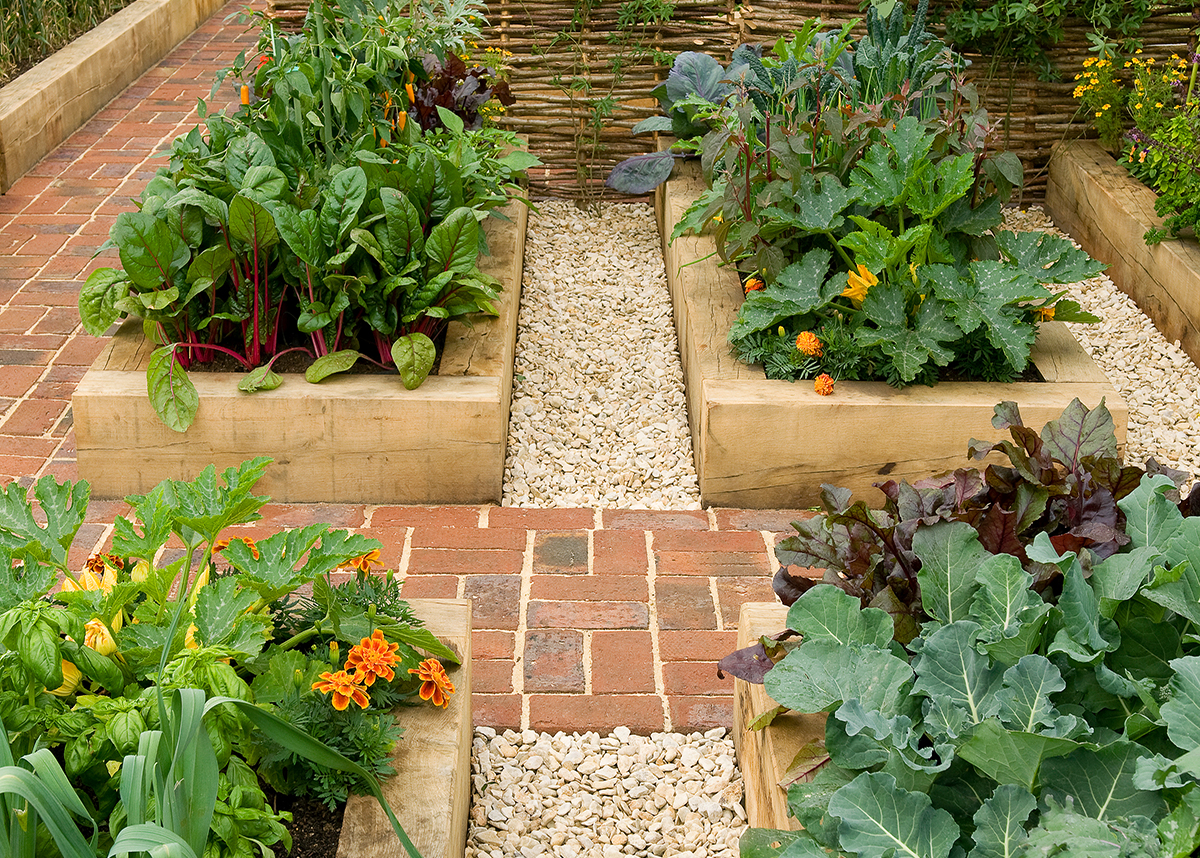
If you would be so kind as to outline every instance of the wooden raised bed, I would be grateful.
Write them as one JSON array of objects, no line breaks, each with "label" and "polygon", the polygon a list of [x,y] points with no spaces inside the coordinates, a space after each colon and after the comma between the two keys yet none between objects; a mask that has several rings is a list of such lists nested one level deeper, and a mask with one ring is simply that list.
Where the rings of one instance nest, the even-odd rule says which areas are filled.
[{"label": "wooden raised bed", "polygon": [[673,226],[704,187],[696,164],[689,163],[676,166],[676,177],[657,190],[656,206],[684,373],[687,402],[701,496],[705,505],[746,508],[806,508],[818,505],[821,484],[828,483],[872,496],[872,483],[890,479],[915,480],[967,465],[966,450],[971,439],[994,440],[1002,435],[990,425],[996,403],[1016,400],[1026,425],[1038,427],[1059,416],[1075,397],[1091,408],[1103,401],[1114,417],[1118,439],[1123,448],[1128,414],[1126,403],[1062,323],[1043,323],[1031,358],[1046,381],[1010,384],[953,382],[895,390],[882,382],[839,382],[833,396],[818,396],[809,382],[768,381],[761,367],[742,364],[733,357],[726,337],[744,298],[736,271],[720,266],[713,239],[707,235],[669,240]]},{"label": "wooden raised bed", "polygon": [[1057,225],[1071,235],[1091,255],[1109,265],[1108,273],[1115,285],[1132,298],[1169,341],[1176,341],[1194,362],[1200,363],[1200,246],[1195,239],[1168,240],[1148,247],[1144,240],[1145,231],[1164,222],[1155,212],[1156,193],[1134,178],[1094,141],[1076,141],[1058,146],[1051,161],[1045,206]]},{"label": "wooden raised bed", "polygon": [[449,328],[438,372],[414,391],[405,390],[398,375],[342,375],[311,385],[301,377],[288,378],[277,390],[246,394],[237,390],[238,373],[191,373],[201,401],[195,423],[184,433],[176,433],[161,422],[147,399],[145,370],[151,349],[135,320],[125,323],[79,383],[72,400],[79,472],[98,497],[117,497],[146,492],[163,479],[190,479],[211,462],[220,470],[261,454],[275,459],[256,489],[280,502],[477,503],[500,501],[507,439],[527,208],[514,202],[505,209],[512,222],[491,218],[484,222],[492,255],[480,259],[481,268],[503,283],[498,317],[476,319],[472,328],[455,322]]},{"label": "wooden raised bed", "polygon": [[6,192],[16,180],[62,142],[144,72],[159,61],[221,7],[227,0],[137,0],[0,89],[0,193]]},{"label": "wooden raised bed", "polygon": [[[800,829],[798,822],[788,814],[786,790],[779,783],[802,747],[810,742],[825,739],[825,714],[804,714],[792,711],[778,717],[765,729],[752,731],[747,728],[755,719],[778,705],[767,694],[763,686],[735,678],[734,739],[745,788],[747,819],[751,828]],[[752,645],[763,636],[774,635],[786,629],[788,608],[778,603],[743,603],[739,618],[737,648],[741,649]]]},{"label": "wooden raised bed", "polygon": [[[470,759],[473,730],[471,710],[471,602],[467,599],[413,599],[409,603],[431,632],[458,652],[463,665],[447,672],[456,689],[446,710],[427,704],[399,710],[404,732],[390,759],[397,774],[384,783],[384,795],[423,858],[460,858],[464,854],[471,792]],[[352,795],[347,804],[336,858],[407,858],[407,854],[376,799]]]}]

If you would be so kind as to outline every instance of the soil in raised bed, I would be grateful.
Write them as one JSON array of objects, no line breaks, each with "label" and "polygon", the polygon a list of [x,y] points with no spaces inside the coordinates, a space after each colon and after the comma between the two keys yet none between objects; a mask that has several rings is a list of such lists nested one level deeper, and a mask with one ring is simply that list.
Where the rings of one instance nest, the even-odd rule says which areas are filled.
[{"label": "soil in raised bed", "polygon": [[281,809],[290,809],[293,815],[293,821],[288,827],[293,840],[292,850],[287,854],[287,858],[333,858],[337,853],[345,808],[344,804],[331,811],[322,801],[306,798],[281,797],[276,798]]}]

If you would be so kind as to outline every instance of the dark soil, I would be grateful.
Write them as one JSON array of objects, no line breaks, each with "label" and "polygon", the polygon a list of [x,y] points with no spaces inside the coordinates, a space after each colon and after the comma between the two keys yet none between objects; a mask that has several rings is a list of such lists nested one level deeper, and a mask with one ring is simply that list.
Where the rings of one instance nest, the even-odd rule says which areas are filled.
[{"label": "dark soil", "polygon": [[293,841],[293,846],[286,858],[331,858],[336,855],[343,821],[344,805],[332,811],[318,800],[300,798],[294,799],[285,799],[281,797],[278,804],[282,809],[288,801],[294,819],[289,828]]}]

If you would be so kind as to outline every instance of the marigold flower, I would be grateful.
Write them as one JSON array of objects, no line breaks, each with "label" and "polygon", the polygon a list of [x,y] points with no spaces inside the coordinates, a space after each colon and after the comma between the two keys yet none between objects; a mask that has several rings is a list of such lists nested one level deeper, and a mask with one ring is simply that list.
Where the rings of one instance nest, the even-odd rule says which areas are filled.
[{"label": "marigold flower", "polygon": [[819,339],[816,334],[810,331],[806,331],[799,334],[796,339],[796,346],[797,350],[806,355],[812,357],[820,357],[823,353],[823,348]]},{"label": "marigold flower", "polygon": [[834,390],[834,380],[828,374],[822,373],[814,381],[814,389],[816,393],[823,396],[827,396],[832,394]]},{"label": "marigold flower", "polygon": [[400,644],[386,641],[381,630],[376,629],[371,638],[363,638],[358,645],[352,647],[347,656],[345,667],[348,671],[353,668],[356,681],[360,681],[370,687],[378,676],[390,682],[395,676],[393,668],[400,660],[396,653]]},{"label": "marigold flower", "polygon": [[417,675],[422,682],[419,695],[422,700],[431,700],[435,706],[448,707],[449,697],[455,690],[453,683],[449,680],[441,663],[436,659],[430,658],[421,662],[418,667],[409,669],[408,673]]},{"label": "marigold flower", "polygon": [[343,564],[344,568],[352,568],[365,573],[370,573],[372,565],[381,565],[379,549],[373,549],[367,553],[350,559]]},{"label": "marigold flower", "polygon": [[861,307],[870,287],[875,285],[880,281],[861,262],[857,267],[857,271],[848,272],[848,286],[843,290],[842,295],[849,298],[856,308]]},{"label": "marigold flower", "polygon": [[745,295],[753,291],[759,291],[765,289],[765,283],[761,277],[757,275],[751,275],[745,282],[743,287]]},{"label": "marigold flower", "polygon": [[364,709],[370,704],[370,698],[362,689],[358,679],[343,669],[335,673],[325,672],[321,674],[319,680],[313,683],[312,688],[324,694],[332,694],[331,701],[334,708],[339,711],[344,711],[352,701]]},{"label": "marigold flower", "polygon": [[64,683],[54,690],[47,689],[47,692],[55,696],[64,697],[68,696],[76,690],[82,681],[82,674],[79,668],[72,663],[64,659],[61,663]]}]

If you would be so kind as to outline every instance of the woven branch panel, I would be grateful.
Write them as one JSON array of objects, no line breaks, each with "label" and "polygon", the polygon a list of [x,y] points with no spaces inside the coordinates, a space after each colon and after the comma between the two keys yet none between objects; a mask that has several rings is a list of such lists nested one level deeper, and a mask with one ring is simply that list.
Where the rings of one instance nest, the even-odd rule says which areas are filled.
[{"label": "woven branch panel", "polygon": [[[730,0],[678,0],[668,23],[648,27],[636,38],[644,56],[632,58],[615,80],[612,61],[631,52],[619,44],[618,17],[623,0],[597,0],[582,26],[570,33],[575,6],[566,0],[488,0],[487,44],[512,52],[510,85],[518,100],[499,120],[503,126],[527,136],[531,150],[546,164],[530,172],[530,191],[535,196],[593,197],[603,190],[603,181],[614,164],[629,156],[655,150],[654,135],[630,136],[632,126],[659,111],[649,91],[664,79],[674,53],[699,49],[727,61],[734,47],[742,42],[769,44],[800,27],[808,18],[819,17],[830,26],[863,16],[857,2],[793,2],[789,0],[761,0],[737,6]],[[1067,21],[1065,40],[1047,54],[1060,73],[1059,82],[1038,81],[1036,71],[965,51],[971,65],[967,75],[980,92],[981,101],[998,126],[994,146],[1017,153],[1025,165],[1024,203],[1044,198],[1050,150],[1057,142],[1086,134],[1073,96],[1074,78],[1089,55],[1086,21]],[[1164,60],[1172,54],[1186,55],[1199,7],[1189,3],[1161,6],[1139,31],[1145,55]],[[269,0],[272,13],[298,27],[308,0]],[[610,98],[612,111],[594,126],[588,102]],[[954,0],[932,0],[931,16],[953,4]],[[664,56],[667,65],[655,65]]]}]

